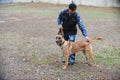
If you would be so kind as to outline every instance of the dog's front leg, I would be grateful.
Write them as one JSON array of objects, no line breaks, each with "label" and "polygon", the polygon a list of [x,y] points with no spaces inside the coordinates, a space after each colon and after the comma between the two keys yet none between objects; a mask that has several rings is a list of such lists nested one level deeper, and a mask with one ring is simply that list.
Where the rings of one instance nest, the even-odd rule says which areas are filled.
[{"label": "dog's front leg", "polygon": [[69,54],[68,50],[65,50],[64,53],[65,65],[64,63],[63,69],[66,69],[68,65],[68,62]]}]

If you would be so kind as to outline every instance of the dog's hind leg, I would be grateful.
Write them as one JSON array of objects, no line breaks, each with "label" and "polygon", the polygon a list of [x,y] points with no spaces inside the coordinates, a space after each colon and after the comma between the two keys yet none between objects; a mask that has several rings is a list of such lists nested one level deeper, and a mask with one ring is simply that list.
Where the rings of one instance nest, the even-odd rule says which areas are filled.
[{"label": "dog's hind leg", "polygon": [[88,64],[89,64],[88,59],[88,57],[86,53],[86,50],[83,50],[83,54],[84,54],[86,60],[85,63]]},{"label": "dog's hind leg", "polygon": [[87,49],[88,54],[92,60],[94,64],[95,67],[99,67],[96,65],[96,61],[93,55],[92,46],[88,46]]}]

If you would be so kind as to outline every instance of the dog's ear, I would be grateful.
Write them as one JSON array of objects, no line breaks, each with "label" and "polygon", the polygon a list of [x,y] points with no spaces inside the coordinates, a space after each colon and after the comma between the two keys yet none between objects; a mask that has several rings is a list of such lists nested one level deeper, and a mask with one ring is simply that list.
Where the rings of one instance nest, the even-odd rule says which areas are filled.
[{"label": "dog's ear", "polygon": [[61,29],[59,29],[58,34],[59,35],[61,35]]},{"label": "dog's ear", "polygon": [[59,35],[65,36],[64,35],[64,33],[62,29],[59,29],[58,34]]}]

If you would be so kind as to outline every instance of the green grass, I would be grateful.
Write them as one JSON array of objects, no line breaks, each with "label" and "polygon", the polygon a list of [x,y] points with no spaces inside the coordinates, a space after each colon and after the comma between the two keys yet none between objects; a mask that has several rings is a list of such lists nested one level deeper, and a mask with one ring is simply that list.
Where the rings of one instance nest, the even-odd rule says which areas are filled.
[{"label": "green grass", "polygon": [[102,49],[104,50],[100,52],[100,53],[95,55],[95,57],[98,63],[100,62],[104,62],[107,66],[118,65],[120,65],[120,48],[115,48],[109,47],[104,49]]},{"label": "green grass", "polygon": [[23,6],[13,6],[5,8],[5,10],[11,13],[30,13],[36,11],[33,9],[27,8]]},{"label": "green grass", "polygon": [[44,78],[38,78],[40,79],[36,79],[39,80],[49,80]]},{"label": "green grass", "polygon": [[31,64],[32,64],[37,67],[38,67],[42,64],[41,63],[38,57],[34,54],[27,56],[29,62],[30,60]]},{"label": "green grass", "polygon": [[81,80],[79,79],[85,80],[85,79],[87,75],[85,71],[82,71],[77,75],[72,74],[70,77],[72,78],[69,80]]},{"label": "green grass", "polygon": [[40,14],[44,16],[49,16],[54,17],[58,14],[54,11],[43,10],[45,11],[41,11]]},{"label": "green grass", "polygon": [[10,13],[16,13],[20,14],[18,13],[23,14],[28,14],[29,13],[42,16],[48,16],[55,17],[57,15],[56,11],[52,10],[48,10],[47,8],[47,10],[43,10],[36,8],[30,8],[23,6],[13,6],[5,8],[6,11]]},{"label": "green grass", "polygon": [[43,53],[43,51],[38,49],[36,49],[33,54],[38,54],[38,55]]},{"label": "green grass", "polygon": [[55,54],[47,55],[41,58],[40,59],[41,64],[49,64],[56,63],[58,59],[60,56],[60,54],[56,54],[58,53]]},{"label": "green grass", "polygon": [[116,18],[120,17],[119,12],[114,12],[116,13],[110,12],[100,11],[96,10],[98,11],[88,10],[78,10],[78,12],[82,15],[86,16],[88,20],[89,19],[96,19],[100,18],[98,19],[109,18]]},{"label": "green grass", "polygon": [[82,71],[80,74],[80,76],[82,79],[86,79],[84,78],[88,75],[84,72],[86,71]]},{"label": "green grass", "polygon": [[[48,16],[55,17],[59,14],[57,13],[61,11],[60,10],[67,8],[67,7],[60,6],[58,7],[59,6],[55,7],[46,7],[45,9],[43,8],[44,9],[40,8],[41,9],[33,7],[31,8],[28,7],[23,5],[22,6],[18,5],[13,5],[15,6],[11,5],[13,6],[7,7],[6,6],[5,10],[10,13],[14,13],[27,14],[31,13],[36,15],[43,16]],[[86,16],[88,20],[89,19],[96,19],[101,18],[99,19],[106,18],[116,18],[120,17],[119,12],[109,12],[98,10],[92,10],[86,9],[88,10],[84,9],[79,9],[76,11],[82,15],[82,16]]]},{"label": "green grass", "polygon": [[115,65],[120,63],[120,59],[118,58],[111,58],[109,57],[105,58],[102,56],[95,56],[95,57],[97,61],[97,63],[102,62],[103,62],[108,66],[110,66]]},{"label": "green grass", "polygon": [[59,72],[55,72],[57,73],[55,74],[57,78],[59,78],[63,75]]},{"label": "green grass", "polygon": [[36,55],[39,53],[35,54],[29,55],[23,58],[24,59],[26,59],[23,61],[28,61],[35,66],[38,67],[41,65],[46,64],[53,64],[57,62],[57,58],[59,57],[59,54],[53,54],[44,56],[41,58],[40,58]]}]

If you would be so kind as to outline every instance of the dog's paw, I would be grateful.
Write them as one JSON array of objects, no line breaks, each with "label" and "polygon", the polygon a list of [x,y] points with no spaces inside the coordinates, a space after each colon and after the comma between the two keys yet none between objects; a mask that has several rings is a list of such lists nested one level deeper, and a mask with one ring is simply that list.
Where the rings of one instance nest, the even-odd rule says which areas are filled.
[{"label": "dog's paw", "polygon": [[99,68],[101,66],[97,65],[92,65],[95,67]]},{"label": "dog's paw", "polygon": [[98,68],[100,68],[100,66],[98,65],[95,66]]},{"label": "dog's paw", "polygon": [[93,65],[89,63],[85,63],[89,66],[91,66]]},{"label": "dog's paw", "polygon": [[63,65],[63,69],[66,69],[68,67],[64,66]]},{"label": "dog's paw", "polygon": [[87,66],[92,66],[89,62],[85,62],[83,63],[89,65]]}]

